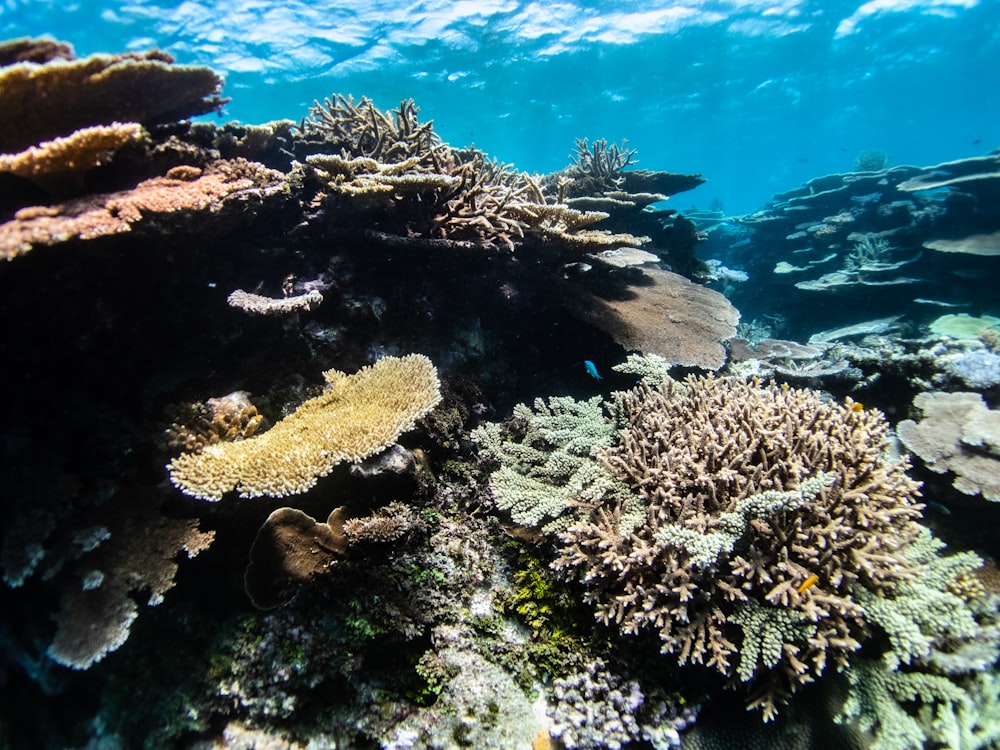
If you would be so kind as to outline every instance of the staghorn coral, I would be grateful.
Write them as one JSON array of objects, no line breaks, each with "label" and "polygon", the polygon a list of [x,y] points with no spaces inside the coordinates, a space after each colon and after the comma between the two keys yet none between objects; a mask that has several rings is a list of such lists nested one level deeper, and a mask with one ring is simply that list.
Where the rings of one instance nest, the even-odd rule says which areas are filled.
[{"label": "staghorn coral", "polygon": [[401,358],[386,357],[352,375],[332,370],[325,372],[327,387],[321,395],[307,401],[265,433],[244,441],[207,446],[202,452],[185,454],[172,460],[168,466],[171,482],[186,494],[206,500],[219,500],[224,493],[236,488],[241,497],[280,497],[305,492],[337,465],[345,461],[359,461],[386,448],[441,400],[440,385],[435,367],[424,355],[412,354]]},{"label": "staghorn coral", "polygon": [[904,420],[898,425],[897,432],[904,446],[922,459],[927,467],[936,473],[954,472],[953,487],[966,495],[980,495],[988,501],[1000,501],[1000,412],[989,409],[980,394],[967,392],[945,393],[924,392],[915,396],[913,404],[924,416],[919,422]]},{"label": "staghorn coral", "polygon": [[141,126],[135,123],[112,122],[108,125],[99,125],[80,129],[67,136],[44,142],[16,154],[0,154],[0,172],[8,172],[32,181],[52,193],[62,190],[68,179],[81,177],[87,171],[106,162],[119,147],[145,139],[145,133]]},{"label": "staghorn coral", "polygon": [[575,153],[571,155],[571,165],[566,171],[566,176],[574,182],[571,188],[574,195],[601,195],[611,191],[620,190],[624,180],[622,173],[632,163],[637,150],[626,148],[626,140],[620,146],[603,139],[599,139],[590,144],[587,138],[575,140]]},{"label": "staghorn coral", "polygon": [[327,146],[341,151],[345,157],[363,157],[385,163],[405,162],[411,159],[433,162],[442,144],[433,129],[433,121],[421,124],[417,118],[419,110],[412,99],[402,101],[397,109],[388,112],[380,110],[365,96],[355,105],[353,97],[336,94],[321,103],[315,101],[308,116],[300,124],[299,129],[306,138],[318,138]]},{"label": "staghorn coral", "polygon": [[218,110],[226,101],[218,96],[223,80],[207,67],[174,65],[172,57],[160,51],[153,51],[145,54],[97,55],[67,61],[58,59],[42,64],[27,62],[11,65],[0,69],[0,153],[20,151],[40,141],[67,135],[80,128],[120,121],[147,124],[173,121]]},{"label": "staghorn coral", "polygon": [[193,213],[218,215],[228,211],[239,213],[239,207],[249,200],[280,193],[285,184],[282,174],[252,162],[236,159],[229,161],[220,160],[212,163],[195,179],[159,177],[143,181],[130,190],[87,196],[51,206],[36,206],[19,209],[11,220],[0,225],[0,260],[12,260],[40,246],[56,245],[78,239],[83,240],[123,233],[164,230],[163,224],[173,222],[179,227],[187,225]]},{"label": "staghorn coral", "polygon": [[[700,663],[755,686],[752,702],[769,720],[788,696],[823,673],[828,662],[842,669],[869,625],[853,593],[857,586],[888,595],[912,574],[914,566],[899,553],[918,533],[917,485],[905,475],[906,462],[891,463],[882,452],[888,425],[881,413],[825,402],[816,391],[709,378],[688,379],[682,386],[669,381],[654,389],[643,383],[620,397],[624,427],[617,442],[596,455],[618,478],[628,483],[648,510],[644,525],[623,527],[620,500],[601,504],[587,521],[572,526],[562,537],[563,548],[554,566],[582,581],[599,620],[617,623],[624,633],[657,630],[665,653],[675,653],[680,663]],[[743,641],[766,634],[765,649],[734,664],[740,650],[737,626],[743,626]]]}]

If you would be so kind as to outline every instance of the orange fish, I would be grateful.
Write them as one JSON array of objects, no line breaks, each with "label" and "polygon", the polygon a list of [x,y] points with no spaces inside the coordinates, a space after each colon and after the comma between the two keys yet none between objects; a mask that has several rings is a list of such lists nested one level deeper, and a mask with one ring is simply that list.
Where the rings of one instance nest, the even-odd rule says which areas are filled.
[{"label": "orange fish", "polygon": [[815,585],[819,580],[818,575],[813,574],[806,579],[795,591],[799,594],[803,593]]}]

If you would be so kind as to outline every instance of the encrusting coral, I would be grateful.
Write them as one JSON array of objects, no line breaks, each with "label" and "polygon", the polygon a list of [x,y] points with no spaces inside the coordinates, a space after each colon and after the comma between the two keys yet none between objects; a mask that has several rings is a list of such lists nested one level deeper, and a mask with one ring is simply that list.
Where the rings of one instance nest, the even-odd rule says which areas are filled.
[{"label": "encrusting coral", "polygon": [[208,446],[199,453],[184,454],[172,460],[168,467],[171,482],[186,494],[206,500],[219,500],[228,490],[237,489],[241,497],[281,497],[305,492],[341,462],[359,461],[386,448],[441,400],[440,385],[436,369],[425,355],[412,354],[404,357],[386,357],[352,375],[332,370],[324,372],[328,385],[321,395],[307,401],[265,433],[247,440]]}]

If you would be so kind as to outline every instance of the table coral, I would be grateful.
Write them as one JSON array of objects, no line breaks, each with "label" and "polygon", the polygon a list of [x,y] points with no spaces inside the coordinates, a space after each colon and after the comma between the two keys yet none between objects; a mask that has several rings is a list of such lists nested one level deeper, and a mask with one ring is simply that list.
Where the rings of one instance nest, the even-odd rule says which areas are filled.
[{"label": "table coral", "polygon": [[925,392],[917,395],[913,403],[923,414],[921,421],[905,420],[898,425],[899,438],[907,448],[921,458],[929,469],[938,473],[954,472],[954,488],[967,495],[981,495],[985,500],[1000,501],[1000,412],[989,409],[981,395],[968,392],[946,393]]},{"label": "table coral", "polygon": [[80,59],[66,60],[59,59],[43,64],[25,62],[0,68],[0,151],[9,152],[22,150],[40,141],[66,135],[80,128],[118,121],[148,123],[173,121],[218,110],[226,102],[218,96],[223,80],[207,67],[174,65],[172,56],[155,50],[147,54],[95,55]]},{"label": "table coral", "polygon": [[237,489],[242,497],[280,497],[305,492],[338,464],[347,461],[359,461],[386,448],[441,400],[437,370],[424,355],[412,354],[401,358],[386,357],[352,375],[331,370],[324,373],[328,385],[324,393],[303,403],[295,412],[261,435],[242,441],[208,446],[202,452],[185,454],[174,459],[168,466],[172,483],[186,494],[206,500],[219,500],[226,491]]},{"label": "table coral", "polygon": [[12,260],[40,246],[56,245],[78,239],[87,240],[149,228],[151,232],[162,231],[161,223],[175,220],[180,225],[188,224],[191,214],[204,212],[216,216],[262,193],[273,194],[285,184],[283,176],[279,173],[243,159],[215,161],[193,179],[158,177],[143,181],[130,190],[86,196],[50,206],[31,206],[17,211],[13,219],[0,225],[0,260]]}]

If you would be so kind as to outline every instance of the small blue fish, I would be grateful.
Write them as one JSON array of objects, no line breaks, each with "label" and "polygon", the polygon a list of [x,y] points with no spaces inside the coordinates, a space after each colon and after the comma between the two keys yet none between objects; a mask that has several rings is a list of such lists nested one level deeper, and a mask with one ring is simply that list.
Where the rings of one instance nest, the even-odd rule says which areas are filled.
[{"label": "small blue fish", "polygon": [[588,374],[597,380],[601,380],[602,378],[599,374],[597,369],[594,363],[589,360],[585,360],[584,363],[586,371]]}]

